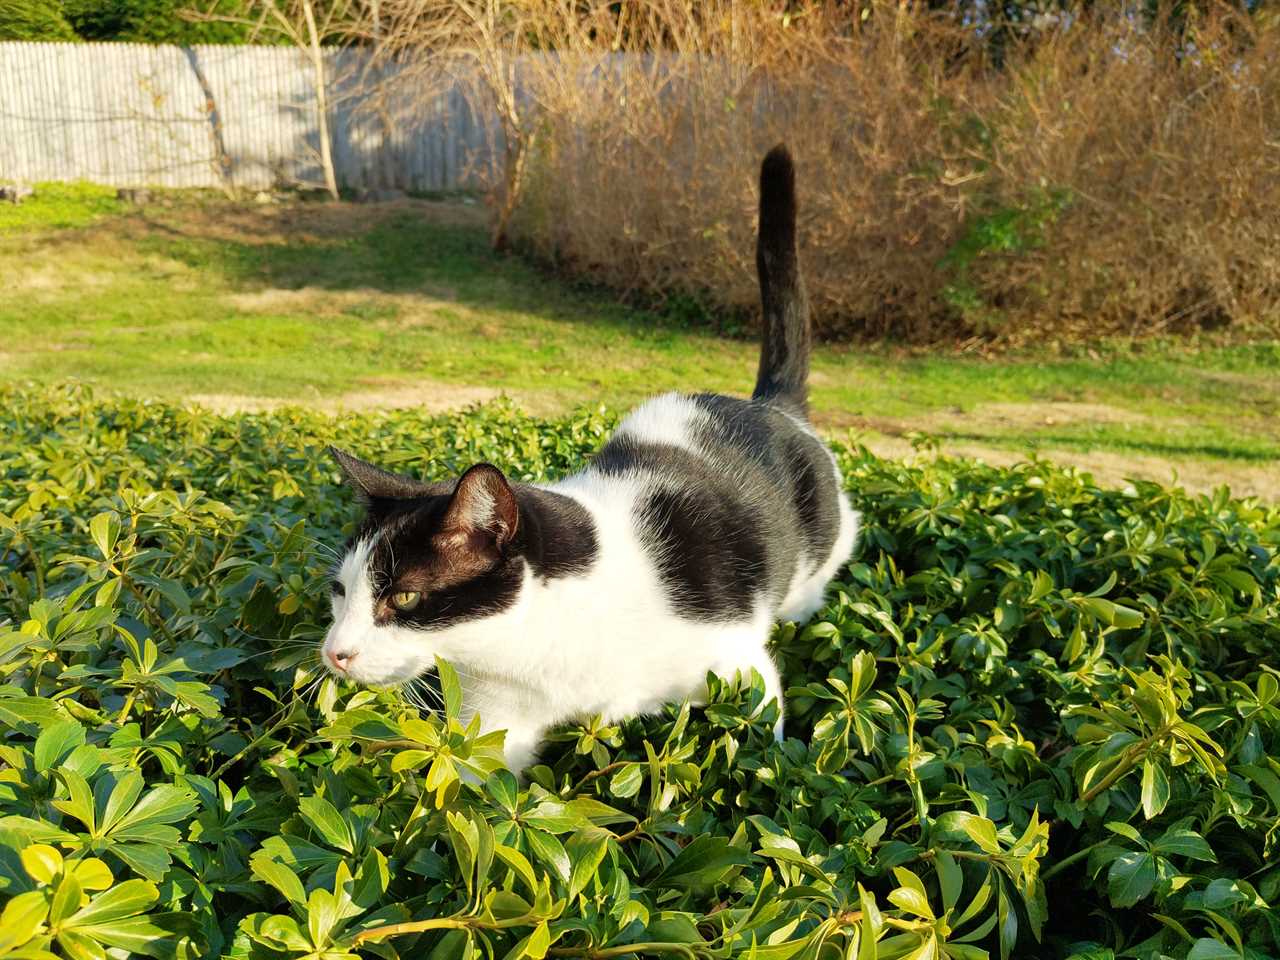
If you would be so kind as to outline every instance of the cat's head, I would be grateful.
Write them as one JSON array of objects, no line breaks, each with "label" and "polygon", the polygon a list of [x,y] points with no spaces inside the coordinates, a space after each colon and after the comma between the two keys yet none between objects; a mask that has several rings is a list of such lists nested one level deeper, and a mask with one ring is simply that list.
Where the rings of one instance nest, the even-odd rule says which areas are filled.
[{"label": "cat's head", "polygon": [[519,599],[524,573],[519,503],[509,482],[497,467],[482,463],[469,468],[456,482],[427,484],[385,471],[335,448],[329,448],[349,483],[366,506],[366,512],[331,583],[333,622],[321,647],[324,664],[336,675],[365,684],[392,685],[406,682],[432,669],[436,654],[450,660],[466,655],[459,645],[473,633],[467,626],[510,610]]}]

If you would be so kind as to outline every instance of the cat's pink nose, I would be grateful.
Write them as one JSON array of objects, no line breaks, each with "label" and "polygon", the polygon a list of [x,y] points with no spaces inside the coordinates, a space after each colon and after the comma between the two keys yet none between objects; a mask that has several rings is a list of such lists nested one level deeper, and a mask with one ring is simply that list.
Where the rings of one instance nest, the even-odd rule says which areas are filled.
[{"label": "cat's pink nose", "polygon": [[339,651],[329,650],[327,655],[330,662],[337,671],[345,673],[349,668],[351,662],[356,658],[357,654],[353,652]]}]

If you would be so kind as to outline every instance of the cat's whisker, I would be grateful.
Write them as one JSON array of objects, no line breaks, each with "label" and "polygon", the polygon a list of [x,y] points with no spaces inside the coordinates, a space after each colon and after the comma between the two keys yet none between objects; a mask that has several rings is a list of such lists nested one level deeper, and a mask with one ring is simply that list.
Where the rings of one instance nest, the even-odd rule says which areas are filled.
[{"label": "cat's whisker", "polygon": [[331,543],[309,535],[304,535],[304,540],[316,548],[333,554],[338,556],[338,550]]},{"label": "cat's whisker", "polygon": [[465,668],[455,667],[452,663],[450,664],[460,681],[470,681],[478,686],[491,685],[493,681],[491,677],[486,677],[468,672]]},{"label": "cat's whisker", "polygon": [[279,656],[286,656],[296,652],[296,650],[269,649],[245,656],[242,662],[247,662],[264,657]]},{"label": "cat's whisker", "polygon": [[336,578],[341,568],[342,562],[342,557],[336,554],[328,553],[308,556],[309,568],[308,572],[311,579],[324,584]]},{"label": "cat's whisker", "polygon": [[298,665],[302,668],[302,679],[309,679],[319,671],[324,669],[323,665],[318,659],[310,663],[303,665]]},{"label": "cat's whisker", "polygon": [[[400,693],[409,704],[424,712],[430,713],[434,712],[427,702],[423,695],[424,690],[419,688],[417,680],[411,680],[399,688]],[[431,692],[428,687],[425,692]]]},{"label": "cat's whisker", "polygon": [[418,709],[426,714],[433,715],[437,713],[437,707],[429,702],[419,691],[413,691],[409,698],[411,703]]},{"label": "cat's whisker", "polygon": [[387,570],[387,577],[388,581],[393,580],[397,569],[397,565],[393,543],[391,539],[389,529],[382,530],[382,540],[385,545],[389,555],[389,566]]},{"label": "cat's whisker", "polygon": [[315,639],[293,638],[281,638],[274,640],[264,640],[263,642],[269,643],[272,647],[277,648],[302,647],[319,649],[321,645],[322,641]]},{"label": "cat's whisker", "polygon": [[336,565],[340,565],[342,558],[342,554],[337,550],[329,545],[316,542],[310,548],[316,556],[324,558]]},{"label": "cat's whisker", "polygon": [[319,674],[311,674],[309,673],[302,676],[299,681],[299,685],[295,687],[295,695],[301,700],[306,701],[312,689],[317,685],[321,678]]},{"label": "cat's whisker", "polygon": [[268,638],[257,635],[241,627],[235,626],[227,628],[230,631],[234,631],[244,637],[262,642],[271,643],[275,642],[278,638]]},{"label": "cat's whisker", "polygon": [[299,699],[314,706],[313,698],[318,695],[319,689],[327,677],[327,672],[318,667],[313,669],[317,670],[317,674],[312,678],[298,695]]},{"label": "cat's whisker", "polygon": [[409,682],[409,687],[418,696],[425,701],[433,701],[440,705],[444,703],[443,696],[423,678],[416,678]]},{"label": "cat's whisker", "polygon": [[299,637],[266,637],[255,634],[241,627],[230,627],[229,630],[233,630],[245,637],[275,646],[300,645],[314,645],[318,646],[321,641],[317,639],[311,639]]}]

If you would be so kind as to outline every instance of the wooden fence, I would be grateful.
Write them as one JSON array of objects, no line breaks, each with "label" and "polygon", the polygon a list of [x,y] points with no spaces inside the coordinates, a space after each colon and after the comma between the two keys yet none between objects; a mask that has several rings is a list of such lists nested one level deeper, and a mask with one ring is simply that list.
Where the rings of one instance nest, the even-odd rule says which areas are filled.
[{"label": "wooden fence", "polygon": [[[264,188],[321,184],[311,65],[297,49],[281,47],[44,43],[0,43],[0,182],[32,183],[47,180],[86,180],[117,186]],[[478,122],[456,84],[410,110],[371,110],[366,62],[358,51],[333,51],[326,53],[332,151],[340,186],[443,191],[477,186],[492,171],[501,135],[493,122]]]}]

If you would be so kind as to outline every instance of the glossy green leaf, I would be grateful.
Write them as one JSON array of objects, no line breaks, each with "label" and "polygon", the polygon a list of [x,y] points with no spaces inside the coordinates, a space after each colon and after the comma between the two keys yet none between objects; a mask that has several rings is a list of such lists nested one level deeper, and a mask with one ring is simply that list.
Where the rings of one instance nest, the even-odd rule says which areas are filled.
[{"label": "glossy green leaf", "polygon": [[735,868],[747,865],[753,861],[751,854],[730,844],[727,839],[718,837],[698,837],[682,849],[663,870],[659,876],[659,882],[675,887],[690,888],[709,886],[724,879],[727,874]]},{"label": "glossy green leaf", "polygon": [[570,875],[568,895],[571,899],[587,887],[594,876],[607,851],[608,834],[602,830],[593,828],[577,832],[572,836],[564,846],[572,865]]},{"label": "glossy green leaf", "polygon": [[34,745],[33,758],[36,771],[43,772],[50,770],[75,749],[85,743],[85,729],[78,721],[65,721],[50,725],[42,730]]},{"label": "glossy green leaf", "polygon": [[461,711],[462,695],[462,689],[456,672],[452,666],[437,656],[435,662],[442,689],[444,700],[445,715],[452,718],[458,717]]},{"label": "glossy green leaf", "polygon": [[1130,907],[1146,897],[1154,887],[1157,876],[1154,858],[1149,853],[1126,853],[1116,858],[1108,871],[1107,880],[1107,891],[1112,904],[1117,907]]},{"label": "glossy green leaf", "polygon": [[348,826],[339,811],[323,797],[312,796],[301,799],[298,806],[300,816],[327,844],[349,853],[354,853],[354,842]]},{"label": "glossy green leaf", "polygon": [[1151,819],[1159,815],[1166,807],[1170,794],[1170,784],[1168,778],[1160,761],[1147,757],[1143,762],[1141,788],[1141,800],[1145,818]]},{"label": "glossy green leaf", "polygon": [[1159,854],[1181,856],[1200,861],[1215,862],[1217,858],[1214,852],[1205,839],[1195,832],[1187,829],[1173,829],[1166,832],[1152,844],[1152,850]]}]

